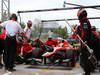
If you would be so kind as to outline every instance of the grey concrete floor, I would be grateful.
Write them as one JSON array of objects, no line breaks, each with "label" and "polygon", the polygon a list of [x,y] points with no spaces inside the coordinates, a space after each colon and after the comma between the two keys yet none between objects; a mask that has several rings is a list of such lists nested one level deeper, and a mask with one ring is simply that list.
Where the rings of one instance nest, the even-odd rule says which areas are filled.
[{"label": "grey concrete floor", "polygon": [[[0,75],[82,75],[83,71],[81,67],[78,66],[73,68],[72,70],[57,70],[45,69],[41,69],[31,68],[31,69],[26,67],[30,66],[28,65],[20,64],[22,65],[16,65],[15,69],[16,67],[16,71],[14,72],[9,73],[11,72],[5,72],[4,69],[0,69]],[[99,73],[98,70],[96,72],[91,74],[92,75],[100,75],[100,71]],[[52,65],[51,67],[53,67]]]}]

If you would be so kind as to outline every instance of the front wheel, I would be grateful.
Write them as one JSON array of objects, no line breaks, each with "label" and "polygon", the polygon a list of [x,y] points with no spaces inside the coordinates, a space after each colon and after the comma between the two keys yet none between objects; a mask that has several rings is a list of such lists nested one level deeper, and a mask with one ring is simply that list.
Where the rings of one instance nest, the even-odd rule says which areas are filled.
[{"label": "front wheel", "polygon": [[51,64],[55,64],[56,60],[57,60],[55,56],[56,55],[53,55],[48,58],[50,63]]}]

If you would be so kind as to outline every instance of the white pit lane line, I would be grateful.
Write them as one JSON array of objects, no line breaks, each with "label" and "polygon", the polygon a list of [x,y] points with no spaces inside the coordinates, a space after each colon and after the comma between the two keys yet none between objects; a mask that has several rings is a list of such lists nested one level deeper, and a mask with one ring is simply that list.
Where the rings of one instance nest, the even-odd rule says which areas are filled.
[{"label": "white pit lane line", "polygon": [[2,75],[11,75],[13,73],[11,72],[7,72]]},{"label": "white pit lane line", "polygon": [[35,73],[35,75],[39,75],[39,73]]}]

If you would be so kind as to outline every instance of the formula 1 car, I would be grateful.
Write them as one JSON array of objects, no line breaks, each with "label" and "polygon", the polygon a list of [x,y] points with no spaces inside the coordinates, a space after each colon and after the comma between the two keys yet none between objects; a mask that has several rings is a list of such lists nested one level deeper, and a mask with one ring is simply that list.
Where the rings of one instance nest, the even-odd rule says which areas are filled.
[{"label": "formula 1 car", "polygon": [[48,59],[51,64],[55,64],[58,59],[59,62],[58,63],[59,65],[63,63],[63,60],[68,59],[70,60],[67,62],[66,62],[68,66],[72,66],[71,67],[75,66],[76,60],[78,57],[78,50],[73,48],[73,47],[69,45],[66,43],[64,46],[60,47],[55,47],[53,51],[51,52],[47,52],[42,55],[43,57]]}]

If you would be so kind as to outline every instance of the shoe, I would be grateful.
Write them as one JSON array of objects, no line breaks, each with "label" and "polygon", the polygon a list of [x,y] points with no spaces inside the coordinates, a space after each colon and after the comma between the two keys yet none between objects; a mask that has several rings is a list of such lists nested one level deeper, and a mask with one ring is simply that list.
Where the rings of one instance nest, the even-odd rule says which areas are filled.
[{"label": "shoe", "polygon": [[16,67],[15,63],[14,65],[13,63],[13,67]]},{"label": "shoe", "polygon": [[90,73],[84,73],[81,75],[90,75]]},{"label": "shoe", "polygon": [[0,68],[1,70],[3,66],[0,66]]},{"label": "shoe", "polygon": [[0,70],[3,66],[4,65],[0,63]]},{"label": "shoe", "polygon": [[8,71],[12,72],[17,70],[15,69],[10,68],[9,67]]}]

